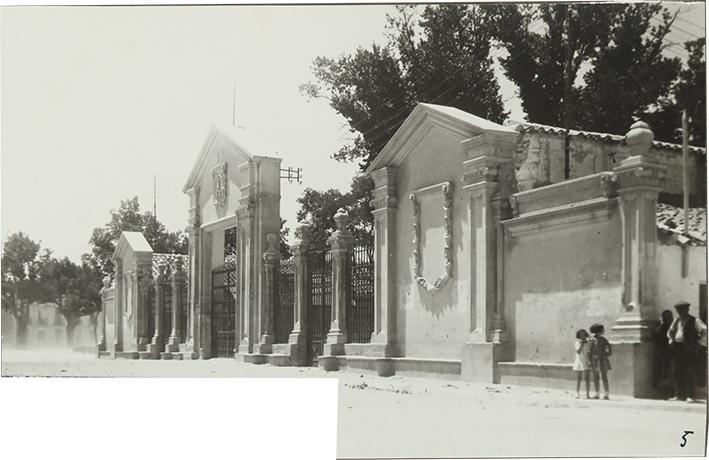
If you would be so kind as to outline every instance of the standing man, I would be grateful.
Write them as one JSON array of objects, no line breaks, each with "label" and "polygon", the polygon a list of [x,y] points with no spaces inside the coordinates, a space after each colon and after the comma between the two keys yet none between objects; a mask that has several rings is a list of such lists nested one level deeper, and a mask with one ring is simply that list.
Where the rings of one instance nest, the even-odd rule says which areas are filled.
[{"label": "standing man", "polygon": [[706,347],[707,343],[706,331],[707,327],[702,321],[689,314],[690,304],[684,301],[680,301],[674,307],[678,315],[668,330],[667,335],[672,351],[674,366],[674,376],[676,396],[670,400],[685,400],[689,403],[694,402],[696,379],[697,360],[700,355],[699,350],[700,345]]}]

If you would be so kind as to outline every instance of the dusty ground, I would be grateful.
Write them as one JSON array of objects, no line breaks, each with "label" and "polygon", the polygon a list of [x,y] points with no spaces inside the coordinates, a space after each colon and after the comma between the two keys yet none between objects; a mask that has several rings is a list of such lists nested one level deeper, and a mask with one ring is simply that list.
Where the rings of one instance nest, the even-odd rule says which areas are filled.
[{"label": "dusty ground", "polygon": [[[2,376],[11,376],[236,377],[310,377],[339,378],[337,457],[366,457],[557,456],[668,456],[703,455],[705,447],[706,405],[615,398],[611,401],[574,400],[570,392],[535,388],[471,384],[466,382],[398,376],[384,378],[352,371],[331,373],[312,368],[282,368],[235,363],[226,359],[202,361],[127,361],[97,360],[94,356],[53,352],[2,352]],[[685,430],[694,431],[685,447],[679,447]]]}]

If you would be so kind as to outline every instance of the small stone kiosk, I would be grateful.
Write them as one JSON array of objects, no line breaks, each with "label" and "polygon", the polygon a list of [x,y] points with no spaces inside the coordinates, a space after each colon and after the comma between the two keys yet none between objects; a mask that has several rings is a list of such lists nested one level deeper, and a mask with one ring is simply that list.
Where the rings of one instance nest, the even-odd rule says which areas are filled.
[{"label": "small stone kiosk", "polygon": [[[496,124],[451,107],[419,104],[368,168],[375,185],[372,204],[375,223],[375,326],[370,353],[397,371],[407,369],[460,376],[468,380],[571,387],[575,331],[597,322],[604,324],[614,349],[613,391],[640,397],[652,395],[650,366],[652,361],[651,326],[672,300],[661,294],[681,275],[676,260],[658,260],[658,229],[656,215],[658,198],[671,201],[682,194],[680,146],[653,141],[653,132],[642,121],[633,125],[625,137],[576,131],[570,132],[570,179],[564,180],[564,133],[557,128],[525,123]],[[706,207],[705,149],[691,147],[689,184],[692,201]],[[691,299],[698,298],[700,285],[706,287],[706,267],[694,262],[697,271],[685,273],[687,292],[673,293]],[[698,255],[706,262],[706,239]],[[357,360],[348,357],[350,367]]]},{"label": "small stone kiosk", "polygon": [[187,358],[230,356],[251,362],[265,362],[265,354],[271,353],[273,308],[271,287],[267,288],[266,264],[263,254],[268,249],[267,236],[280,234],[280,169],[281,159],[255,155],[237,142],[243,135],[229,128],[212,128],[182,191],[189,196],[189,241],[190,329],[183,351]]}]

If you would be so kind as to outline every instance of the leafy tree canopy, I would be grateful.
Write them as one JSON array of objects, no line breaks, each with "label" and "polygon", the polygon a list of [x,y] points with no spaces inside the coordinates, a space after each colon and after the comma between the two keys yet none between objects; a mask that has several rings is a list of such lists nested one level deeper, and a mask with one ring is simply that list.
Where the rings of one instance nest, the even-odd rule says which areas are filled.
[{"label": "leafy tree canopy", "polygon": [[141,213],[138,198],[134,198],[122,201],[118,210],[111,210],[111,220],[103,226],[94,229],[90,240],[91,248],[91,253],[83,257],[84,263],[93,267],[97,272],[105,274],[113,273],[113,265],[111,258],[115,249],[115,245],[123,231],[133,231],[142,232],[155,253],[169,253],[186,254],[188,245],[187,235],[184,231],[172,232],[168,231],[163,224],[156,220],[150,212]]},{"label": "leafy tree canopy", "polygon": [[40,244],[34,241],[26,234],[20,232],[11,235],[4,244],[1,264],[2,268],[2,309],[14,315],[21,314],[23,304],[37,300],[37,280],[40,263]]},{"label": "leafy tree canopy", "polygon": [[360,161],[360,168],[365,169],[419,101],[452,106],[500,123],[506,117],[494,72],[490,55],[492,32],[490,28],[491,16],[496,10],[489,5],[468,5],[446,4],[437,6],[426,6],[417,21],[414,6],[398,6],[396,15],[388,16],[388,42],[384,45],[373,44],[370,48],[359,48],[352,54],[337,58],[319,57],[313,61],[314,81],[301,86],[301,92],[311,97],[323,97],[329,100],[332,107],[347,120],[353,139],[332,156],[338,161]]},{"label": "leafy tree canopy", "polygon": [[368,204],[372,197],[371,192],[373,184],[370,178],[360,174],[354,178],[349,192],[343,194],[339,191],[332,189],[322,192],[308,188],[297,201],[302,206],[297,215],[298,220],[310,223],[312,232],[311,239],[311,246],[317,248],[327,248],[327,239],[336,228],[334,217],[339,208],[344,208],[350,217],[350,229],[353,233],[356,243],[369,243],[373,238],[372,233],[373,219]]},{"label": "leafy tree canopy", "polygon": [[39,297],[41,301],[54,303],[60,312],[64,315],[68,322],[72,319],[100,311],[101,307],[100,291],[102,286],[91,267],[86,264],[78,265],[72,262],[66,257],[59,259],[52,257],[51,251],[46,251],[42,256],[38,272]]}]

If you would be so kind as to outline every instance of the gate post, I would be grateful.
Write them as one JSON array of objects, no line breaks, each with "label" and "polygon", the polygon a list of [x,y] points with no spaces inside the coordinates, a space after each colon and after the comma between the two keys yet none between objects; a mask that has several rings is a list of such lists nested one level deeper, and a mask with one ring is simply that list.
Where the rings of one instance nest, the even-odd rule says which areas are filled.
[{"label": "gate post", "polygon": [[332,291],[331,314],[331,323],[324,348],[324,360],[320,361],[326,370],[336,370],[336,360],[326,358],[345,354],[344,345],[347,340],[346,322],[347,306],[350,298],[351,282],[350,276],[352,243],[353,237],[351,233],[347,228],[350,218],[344,209],[340,207],[334,217],[338,229],[327,239],[331,247],[332,265]]},{"label": "gate post", "polygon": [[114,289],[114,334],[112,352],[111,357],[115,359],[117,357],[116,354],[123,351],[123,341],[122,334],[124,302],[125,302],[123,290],[123,280],[124,276],[122,259],[114,259],[115,286]]},{"label": "gate post", "polygon": [[179,256],[175,258],[174,269],[171,274],[172,304],[172,328],[166,349],[170,353],[175,353],[179,352],[179,347],[182,340],[181,334],[182,326],[184,319],[182,315],[182,298],[181,294],[185,279],[182,257]]},{"label": "gate post", "polygon": [[98,314],[98,321],[97,319],[98,326],[97,349],[99,357],[101,352],[106,351],[106,313],[108,292],[111,287],[111,277],[107,275],[102,280],[104,287],[100,290],[102,300],[101,305],[101,310]]},{"label": "gate post", "polygon": [[294,323],[293,330],[289,336],[288,343],[288,350],[292,366],[305,366],[307,359],[308,306],[310,300],[309,283],[310,277],[307,259],[307,252],[310,239],[310,227],[306,224],[301,224],[296,229],[296,239],[291,246],[291,250],[294,258],[294,306],[293,310],[294,318]]},{"label": "gate post", "polygon": [[151,343],[149,344],[148,351],[150,353],[140,357],[158,359],[163,349],[163,340],[164,334],[163,327],[164,305],[164,294],[163,287],[166,277],[166,265],[161,263],[157,266],[158,272],[153,284],[154,288],[155,328]]},{"label": "gate post", "polygon": [[262,295],[264,296],[264,310],[261,316],[261,328],[263,332],[258,345],[258,353],[263,354],[268,354],[272,353],[273,336],[273,318],[276,282],[275,284],[276,271],[279,266],[279,237],[275,234],[269,234],[266,236],[267,244],[267,249],[263,254],[265,277]]}]

